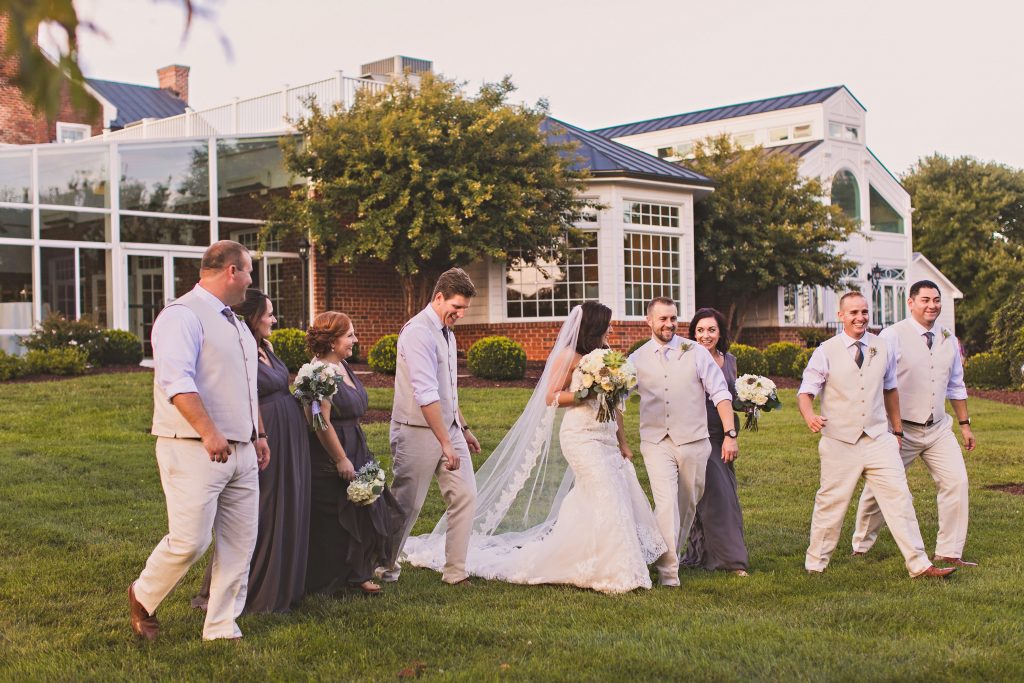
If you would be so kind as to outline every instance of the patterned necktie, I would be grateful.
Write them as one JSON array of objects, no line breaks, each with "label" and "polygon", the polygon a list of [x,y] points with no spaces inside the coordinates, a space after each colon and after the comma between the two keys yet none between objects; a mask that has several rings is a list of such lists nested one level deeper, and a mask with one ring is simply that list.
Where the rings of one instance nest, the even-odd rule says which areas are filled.
[{"label": "patterned necktie", "polygon": [[224,315],[227,320],[233,324],[235,323],[235,315],[230,307],[225,306],[221,311],[222,315]]},{"label": "patterned necktie", "polygon": [[862,367],[864,356],[862,348],[862,343],[858,341],[859,342],[855,342],[856,350],[855,357],[854,359],[858,367],[858,368]]},{"label": "patterned necktie", "polygon": [[933,349],[932,348],[934,333],[930,331],[924,333],[926,340],[926,344],[929,349]]}]

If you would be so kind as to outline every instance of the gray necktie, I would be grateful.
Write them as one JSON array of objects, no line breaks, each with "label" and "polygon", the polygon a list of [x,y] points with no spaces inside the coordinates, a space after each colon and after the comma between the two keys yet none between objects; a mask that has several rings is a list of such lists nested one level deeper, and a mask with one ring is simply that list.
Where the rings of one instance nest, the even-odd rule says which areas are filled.
[{"label": "gray necktie", "polygon": [[859,342],[855,342],[856,350],[854,359],[859,369],[862,366],[864,358],[862,347],[862,343],[858,341]]},{"label": "gray necktie", "polygon": [[441,329],[442,335],[444,336],[446,343],[450,343],[449,330],[447,326],[443,325]]},{"label": "gray necktie", "polygon": [[932,348],[934,333],[930,331],[924,333],[926,340],[926,345],[930,350]]}]

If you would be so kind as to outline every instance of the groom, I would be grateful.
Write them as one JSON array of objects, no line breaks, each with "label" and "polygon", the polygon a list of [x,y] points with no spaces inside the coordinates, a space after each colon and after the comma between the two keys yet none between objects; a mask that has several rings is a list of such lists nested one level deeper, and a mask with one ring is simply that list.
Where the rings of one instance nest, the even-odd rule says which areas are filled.
[{"label": "groom", "polygon": [[405,324],[398,338],[395,389],[390,434],[394,476],[392,491],[406,517],[394,543],[389,565],[378,570],[379,577],[386,581],[397,581],[400,571],[398,559],[421,510],[432,479],[436,478],[447,508],[448,522],[442,580],[450,585],[467,581],[466,561],[476,502],[476,484],[470,454],[480,452],[480,446],[463,417],[458,405],[456,340],[452,328],[464,315],[477,291],[469,277],[461,268],[452,268],[441,275],[435,286],[430,304]]},{"label": "groom", "polygon": [[711,452],[705,403],[705,395],[715,405],[726,431],[721,456],[729,462],[739,455],[730,393],[722,371],[704,346],[676,337],[677,309],[674,300],[658,296],[648,303],[646,320],[653,337],[629,357],[637,371],[640,408],[641,449],[655,502],[655,517],[668,549],[656,562],[660,585],[678,587],[679,557],[685,546],[695,514],[696,506],[703,493],[707,463]]}]

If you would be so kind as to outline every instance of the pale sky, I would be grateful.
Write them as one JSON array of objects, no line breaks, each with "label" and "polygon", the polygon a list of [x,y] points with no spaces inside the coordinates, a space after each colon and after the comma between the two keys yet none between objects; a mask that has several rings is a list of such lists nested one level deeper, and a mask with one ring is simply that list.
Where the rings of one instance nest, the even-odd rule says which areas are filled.
[{"label": "pale sky", "polygon": [[[213,21],[198,20],[182,44],[183,13],[177,0],[77,0],[80,12],[106,30],[107,39],[83,35],[81,54],[88,77],[156,85],[156,68],[174,63],[191,66],[190,102],[196,110],[330,76],[339,69],[355,77],[361,64],[397,54],[432,60],[437,73],[469,83],[470,88],[511,75],[523,101],[549,100],[552,115],[583,128],[599,127],[843,84],[867,107],[867,143],[893,172],[900,174],[920,157],[937,151],[949,155],[968,154],[1024,169],[1024,38],[1024,4],[1012,0],[961,2],[945,0],[774,0],[631,0],[522,0],[500,4],[483,0],[360,0],[223,0],[215,4]],[[224,54],[217,31],[230,41],[232,55]]]}]

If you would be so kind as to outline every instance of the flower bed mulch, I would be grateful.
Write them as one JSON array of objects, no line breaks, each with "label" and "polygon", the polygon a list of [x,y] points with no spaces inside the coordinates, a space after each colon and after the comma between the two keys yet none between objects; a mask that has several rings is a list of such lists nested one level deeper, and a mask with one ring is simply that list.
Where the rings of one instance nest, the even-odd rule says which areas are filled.
[{"label": "flower bed mulch", "polygon": [[16,379],[8,380],[7,383],[50,382],[71,379],[75,377],[120,373],[153,372],[153,368],[132,364],[134,365],[115,365],[89,368],[83,375],[72,376],[66,375],[41,374],[27,375]]},{"label": "flower bed mulch", "polygon": [[[460,388],[534,388],[543,370],[544,363],[540,361],[528,361],[525,377],[519,380],[489,380],[475,377],[470,374],[464,360],[460,358],[458,366],[458,384]],[[352,363],[351,367],[365,386],[379,388],[394,388],[394,376],[375,372],[367,365],[362,363]]]},{"label": "flower bed mulch", "polygon": [[1000,484],[988,485],[983,488],[990,490],[1002,491],[1011,495],[1024,495],[1024,483],[1009,483],[1005,484]]}]

